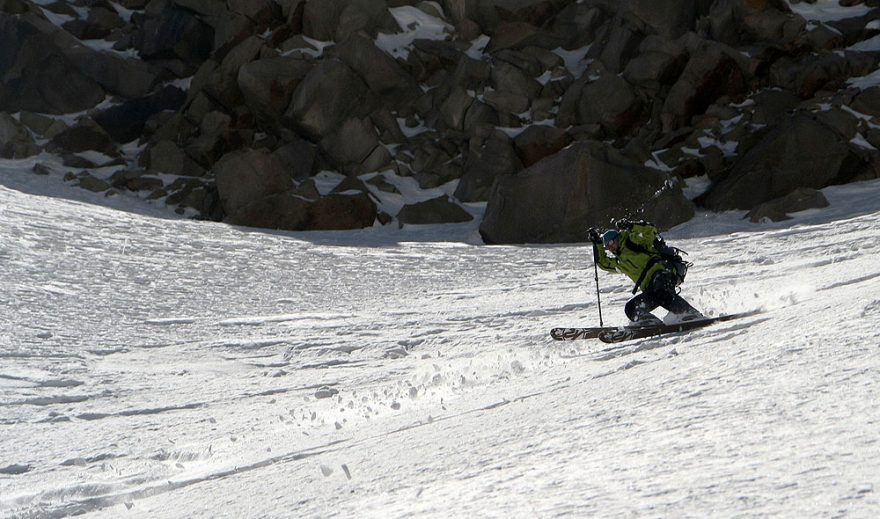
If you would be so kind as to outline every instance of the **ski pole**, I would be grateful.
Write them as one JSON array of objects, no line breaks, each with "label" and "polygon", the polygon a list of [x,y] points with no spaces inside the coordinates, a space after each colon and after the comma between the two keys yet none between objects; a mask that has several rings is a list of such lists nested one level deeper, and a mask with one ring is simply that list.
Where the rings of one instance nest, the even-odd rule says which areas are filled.
[{"label": "ski pole", "polygon": [[598,264],[598,253],[597,249],[598,245],[595,243],[593,243],[593,249],[594,277],[596,285],[597,301],[600,322],[600,326],[604,327],[603,319],[602,314],[600,293],[597,262]]}]

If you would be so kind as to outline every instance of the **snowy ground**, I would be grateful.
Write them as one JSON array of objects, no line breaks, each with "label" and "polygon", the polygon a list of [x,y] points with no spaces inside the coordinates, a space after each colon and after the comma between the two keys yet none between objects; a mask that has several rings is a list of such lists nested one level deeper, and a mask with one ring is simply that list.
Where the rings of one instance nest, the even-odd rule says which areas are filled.
[{"label": "snowy ground", "polygon": [[[551,517],[875,517],[880,509],[880,350],[880,182],[826,189],[831,208],[808,211],[780,224],[750,225],[739,212],[700,216],[665,235],[696,263],[682,293],[704,312],[714,314],[764,308],[760,316],[695,332],[611,347],[598,342],[557,343],[549,339],[549,327],[598,324],[591,255],[585,246],[488,247],[476,244],[476,224],[322,233],[273,233],[179,219],[136,199],[93,195],[20,171],[27,168],[6,161],[0,172],[0,517],[61,517],[83,513],[97,517]],[[630,283],[624,278],[600,273],[605,324],[622,324]],[[127,212],[70,199],[127,206]]]}]

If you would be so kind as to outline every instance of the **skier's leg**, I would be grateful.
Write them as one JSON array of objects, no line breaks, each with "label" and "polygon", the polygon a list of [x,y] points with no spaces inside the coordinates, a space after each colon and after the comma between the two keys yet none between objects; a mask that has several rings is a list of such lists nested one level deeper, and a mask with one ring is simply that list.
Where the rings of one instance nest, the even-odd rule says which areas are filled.
[{"label": "skier's leg", "polygon": [[661,321],[655,315],[651,313],[654,309],[658,307],[659,303],[651,292],[645,292],[634,297],[625,305],[625,312],[630,321],[635,322],[642,322]]},{"label": "skier's leg", "polygon": [[674,274],[668,271],[662,271],[657,273],[652,281],[651,288],[656,291],[658,304],[674,315],[699,316],[703,315],[698,311],[675,291]]}]

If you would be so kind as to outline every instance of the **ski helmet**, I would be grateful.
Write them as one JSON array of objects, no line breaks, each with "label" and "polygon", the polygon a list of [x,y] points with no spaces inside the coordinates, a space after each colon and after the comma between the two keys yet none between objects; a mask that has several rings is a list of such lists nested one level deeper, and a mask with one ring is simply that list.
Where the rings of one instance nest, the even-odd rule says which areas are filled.
[{"label": "ski helmet", "polygon": [[606,231],[602,236],[603,245],[607,248],[609,244],[619,239],[620,235],[618,231],[612,229]]}]

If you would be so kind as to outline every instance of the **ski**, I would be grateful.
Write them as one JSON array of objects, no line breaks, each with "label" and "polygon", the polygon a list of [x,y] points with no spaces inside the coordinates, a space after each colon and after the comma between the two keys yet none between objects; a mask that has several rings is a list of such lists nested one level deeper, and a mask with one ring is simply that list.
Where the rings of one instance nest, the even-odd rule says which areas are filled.
[{"label": "ski", "polygon": [[631,340],[651,337],[659,335],[689,331],[722,322],[747,317],[760,313],[760,310],[740,313],[724,315],[671,324],[666,324],[642,326],[628,326],[581,328],[553,328],[550,333],[552,338],[556,340],[568,340],[591,339],[597,338],[606,343],[616,343]]},{"label": "ski", "polygon": [[616,327],[595,327],[593,328],[553,328],[550,332],[552,338],[556,340],[567,340],[590,339],[598,338],[601,333],[619,329]]}]

